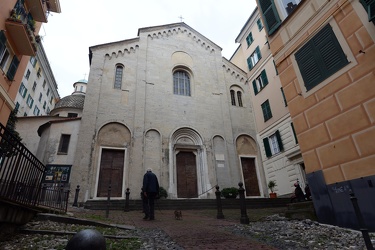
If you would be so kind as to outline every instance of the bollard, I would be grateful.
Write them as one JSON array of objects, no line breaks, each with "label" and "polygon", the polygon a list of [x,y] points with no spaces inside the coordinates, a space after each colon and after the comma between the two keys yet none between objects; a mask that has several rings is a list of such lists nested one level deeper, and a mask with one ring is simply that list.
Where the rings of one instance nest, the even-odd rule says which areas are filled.
[{"label": "bollard", "polygon": [[101,233],[96,230],[92,229],[86,229],[77,233],[69,240],[65,249],[68,250],[89,250],[93,249],[100,250],[105,250],[106,248],[106,242],[104,237]]},{"label": "bollard", "polygon": [[215,194],[216,195],[217,209],[217,219],[224,219],[224,216],[222,211],[221,196],[221,192],[219,191],[219,187],[217,184]]},{"label": "bollard", "polygon": [[110,217],[109,216],[110,201],[111,189],[111,184],[109,184],[108,191],[107,203],[106,214],[106,218]]},{"label": "bollard", "polygon": [[78,184],[76,189],[74,201],[72,206],[78,207],[78,197],[80,189],[80,184],[79,186]]},{"label": "bollard", "polygon": [[354,209],[358,222],[360,230],[364,239],[367,250],[372,250],[374,249],[370,238],[369,235],[368,231],[365,227],[365,225],[364,220],[359,207],[357,199],[352,191],[350,194],[350,198],[353,205]]},{"label": "bollard", "polygon": [[126,191],[125,207],[124,211],[127,212],[129,212],[130,211],[129,206],[129,197],[130,191],[129,193],[129,188],[127,188]]},{"label": "bollard", "polygon": [[249,224],[249,219],[247,215],[246,209],[246,205],[245,194],[244,196],[245,189],[243,187],[243,183],[241,182],[239,182],[239,190],[240,202],[241,214],[240,223],[243,224]]}]

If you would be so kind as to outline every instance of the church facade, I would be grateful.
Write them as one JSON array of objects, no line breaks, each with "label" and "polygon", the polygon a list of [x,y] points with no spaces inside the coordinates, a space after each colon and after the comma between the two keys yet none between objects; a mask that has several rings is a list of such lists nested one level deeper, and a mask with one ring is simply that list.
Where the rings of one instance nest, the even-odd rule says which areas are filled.
[{"label": "church facade", "polygon": [[90,72],[75,157],[70,178],[71,186],[81,185],[82,201],[90,199],[106,199],[110,186],[112,199],[124,199],[127,187],[131,198],[137,199],[141,190],[143,175],[148,167],[152,169],[159,179],[159,184],[167,190],[169,199],[190,198],[210,199],[215,197],[215,186],[222,188],[236,186],[243,181],[247,197],[265,197],[267,190],[258,146],[256,142],[256,132],[251,98],[245,72],[221,56],[220,47],[184,23],[171,24],[139,29],[137,38],[89,47]]}]

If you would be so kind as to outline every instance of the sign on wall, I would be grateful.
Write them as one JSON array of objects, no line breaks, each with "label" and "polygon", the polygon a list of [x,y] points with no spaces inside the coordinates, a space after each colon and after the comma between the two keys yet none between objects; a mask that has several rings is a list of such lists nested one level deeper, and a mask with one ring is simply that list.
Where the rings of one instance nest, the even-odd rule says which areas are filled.
[{"label": "sign on wall", "polygon": [[51,164],[47,164],[43,179],[43,183],[61,183],[66,184],[64,183],[69,183],[71,169],[72,165],[65,165]]}]

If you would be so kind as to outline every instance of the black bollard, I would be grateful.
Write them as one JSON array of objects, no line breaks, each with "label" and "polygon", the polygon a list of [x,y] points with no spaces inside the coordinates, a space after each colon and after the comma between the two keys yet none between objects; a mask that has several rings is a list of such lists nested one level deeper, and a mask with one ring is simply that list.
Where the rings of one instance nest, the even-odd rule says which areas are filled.
[{"label": "black bollard", "polygon": [[93,249],[100,250],[105,250],[106,248],[106,243],[105,239],[101,233],[93,229],[86,229],[77,233],[69,240],[65,249],[68,250],[89,250]]},{"label": "black bollard", "polygon": [[369,235],[368,231],[365,227],[365,225],[364,220],[359,207],[357,199],[352,191],[350,194],[350,198],[353,205],[354,209],[358,222],[360,229],[361,232],[364,239],[367,250],[372,250],[374,249],[370,238]]},{"label": "black bollard", "polygon": [[128,187],[126,190],[125,208],[124,211],[127,212],[129,212],[130,211],[129,206],[129,198],[130,192]]},{"label": "black bollard", "polygon": [[221,196],[221,192],[219,191],[219,187],[217,184],[215,194],[216,195],[217,209],[217,219],[224,219],[224,216],[222,211]]},{"label": "black bollard", "polygon": [[110,217],[109,216],[110,201],[111,191],[111,184],[109,184],[108,191],[107,203],[106,214],[106,218]]},{"label": "black bollard", "polygon": [[241,214],[240,223],[243,224],[249,224],[249,219],[247,215],[246,209],[246,205],[245,194],[244,196],[245,189],[243,187],[243,183],[241,182],[239,182],[239,190],[240,202]]},{"label": "black bollard", "polygon": [[72,206],[78,207],[78,197],[80,189],[80,184],[79,186],[78,184],[76,189],[74,201]]}]

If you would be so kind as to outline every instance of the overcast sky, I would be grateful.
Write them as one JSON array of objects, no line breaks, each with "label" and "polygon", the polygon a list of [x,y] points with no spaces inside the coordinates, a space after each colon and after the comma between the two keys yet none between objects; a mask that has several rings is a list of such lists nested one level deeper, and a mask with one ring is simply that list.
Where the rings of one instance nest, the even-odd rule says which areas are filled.
[{"label": "overcast sky", "polygon": [[88,79],[89,69],[89,61],[88,54],[90,46],[129,39],[137,37],[139,28],[175,23],[182,20],[178,17],[183,16],[182,21],[215,43],[223,49],[222,55],[229,59],[239,45],[235,43],[235,39],[256,6],[255,0],[191,0],[187,1],[177,0],[139,0],[135,1],[117,0],[60,0],[62,13],[51,13],[48,19],[48,23],[44,24],[39,34],[43,37],[43,44],[58,86],[60,97],[65,97],[73,92],[73,83],[83,78]]}]

